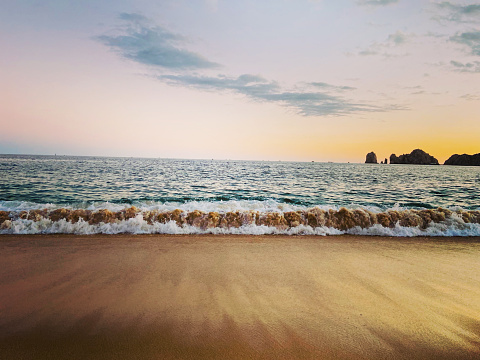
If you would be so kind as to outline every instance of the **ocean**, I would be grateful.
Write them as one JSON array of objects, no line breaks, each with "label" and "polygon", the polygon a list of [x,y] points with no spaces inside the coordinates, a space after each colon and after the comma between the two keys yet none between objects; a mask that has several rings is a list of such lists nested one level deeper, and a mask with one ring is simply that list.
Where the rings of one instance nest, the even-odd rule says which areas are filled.
[{"label": "ocean", "polygon": [[107,233],[228,234],[254,234],[329,235],[342,234],[400,236],[480,236],[480,167],[394,165],[339,163],[166,159],[54,156],[0,155],[0,234],[62,233],[89,234]]}]

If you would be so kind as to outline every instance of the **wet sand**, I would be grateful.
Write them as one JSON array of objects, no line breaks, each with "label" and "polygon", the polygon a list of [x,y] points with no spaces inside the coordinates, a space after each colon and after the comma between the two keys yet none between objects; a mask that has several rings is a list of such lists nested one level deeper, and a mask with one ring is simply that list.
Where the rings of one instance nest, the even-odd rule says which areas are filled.
[{"label": "wet sand", "polygon": [[259,358],[284,359],[303,358],[328,359],[479,359],[480,353],[480,238],[390,238],[347,236],[235,236],[102,235],[88,236],[58,235],[1,235],[0,240],[0,359],[206,359]]}]

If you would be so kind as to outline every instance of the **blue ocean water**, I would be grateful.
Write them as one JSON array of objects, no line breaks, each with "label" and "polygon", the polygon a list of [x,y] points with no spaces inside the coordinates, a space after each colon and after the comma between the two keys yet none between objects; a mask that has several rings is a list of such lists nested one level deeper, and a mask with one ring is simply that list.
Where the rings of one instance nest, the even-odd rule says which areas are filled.
[{"label": "blue ocean water", "polygon": [[154,210],[214,211],[218,212],[239,211],[279,212],[303,210],[318,207],[322,209],[363,209],[374,212],[397,210],[446,208],[452,210],[480,210],[480,167],[392,165],[352,164],[341,163],[237,161],[91,157],[0,155],[0,210],[14,212],[46,208],[51,209],[62,208],[118,211],[133,205],[144,211]]}]

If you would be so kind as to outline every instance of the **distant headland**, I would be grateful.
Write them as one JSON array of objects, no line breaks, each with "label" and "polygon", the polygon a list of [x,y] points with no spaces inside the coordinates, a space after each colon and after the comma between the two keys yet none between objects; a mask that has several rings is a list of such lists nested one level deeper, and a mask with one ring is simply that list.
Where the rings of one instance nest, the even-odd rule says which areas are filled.
[{"label": "distant headland", "polygon": [[455,154],[451,156],[448,160],[445,161],[444,165],[451,165],[472,166],[480,166],[480,153],[476,153],[478,154],[470,155],[465,154],[461,155]]},{"label": "distant headland", "polygon": [[[390,164],[402,164],[425,165],[440,165],[437,159],[424,151],[420,149],[415,149],[409,154],[404,154],[397,157],[394,153],[390,157]],[[480,153],[472,155],[465,154],[461,155],[456,154],[451,156],[448,160],[445,161],[444,165],[478,166],[480,166]],[[372,151],[367,154],[365,163],[378,164],[377,155]],[[388,163],[387,159],[380,164],[386,164]]]},{"label": "distant headland", "polygon": [[420,149],[415,149],[409,154],[404,154],[397,157],[394,153],[390,157],[390,164],[405,164],[428,165],[439,165],[438,160],[434,157],[424,151]]}]

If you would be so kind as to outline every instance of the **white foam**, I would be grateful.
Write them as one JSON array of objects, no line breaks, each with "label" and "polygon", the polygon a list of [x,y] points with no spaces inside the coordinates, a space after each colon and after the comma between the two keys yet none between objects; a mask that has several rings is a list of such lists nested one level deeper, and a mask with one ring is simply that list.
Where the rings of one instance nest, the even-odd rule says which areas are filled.
[{"label": "white foam", "polygon": [[480,236],[480,224],[464,223],[460,217],[453,217],[442,223],[431,223],[425,230],[418,227],[403,227],[398,224],[393,228],[386,228],[376,224],[368,228],[355,227],[346,231],[325,227],[314,227],[302,225],[285,229],[281,229],[271,226],[248,224],[240,227],[222,228],[218,227],[203,229],[189,225],[178,226],[173,220],[167,223],[157,223],[149,224],[140,214],[133,218],[113,223],[90,224],[82,220],[75,223],[68,222],[64,219],[54,222],[49,219],[42,219],[38,221],[19,219],[11,221],[8,228],[0,230],[0,234],[77,234],[81,235],[104,234],[119,234],[123,233],[132,234],[226,234],[249,235],[336,235],[342,234],[403,237],[428,236]]},{"label": "white foam", "polygon": [[[255,211],[262,213],[272,212],[283,213],[290,211],[302,211],[313,208],[305,206],[281,203],[274,200],[231,200],[227,201],[192,201],[184,203],[166,202],[140,202],[135,204],[141,211],[136,217],[126,220],[109,223],[90,224],[82,220],[72,223],[64,219],[55,222],[49,219],[42,218],[38,221],[21,219],[16,216],[4,223],[0,233],[5,234],[46,234],[53,233],[76,234],[117,234],[121,233],[140,234],[230,234],[267,235],[271,234],[302,235],[332,235],[341,234],[406,237],[407,236],[480,236],[480,224],[465,223],[460,215],[454,212],[445,221],[438,223],[430,223],[426,229],[418,227],[401,227],[398,222],[394,228],[384,227],[376,224],[368,228],[355,227],[346,231],[341,231],[335,228],[317,227],[302,225],[285,229],[280,229],[273,226],[246,224],[240,227],[203,229],[189,225],[178,226],[175,222],[149,224],[143,217],[143,212],[154,210],[159,211],[171,211],[178,209],[188,212],[199,210],[205,213],[212,212],[225,213],[238,211],[242,212]],[[85,209],[93,211],[104,209],[116,212],[129,208],[131,204],[120,204],[104,202],[77,204],[71,206],[15,201],[0,201],[0,210],[10,211],[18,215],[22,211],[42,209],[54,210],[59,208],[74,209]],[[349,209],[365,209],[377,213],[385,210],[375,207],[361,207],[353,205]],[[333,210],[339,210],[338,206],[321,205],[316,207],[324,211]],[[390,210],[402,211],[407,210],[396,203]]]},{"label": "white foam", "polygon": [[16,212],[33,210],[37,210],[44,209],[53,210],[59,208],[60,206],[54,204],[48,203],[43,203],[43,204],[25,201],[0,201],[0,211],[11,211]]},{"label": "white foam", "polygon": [[[282,203],[274,200],[266,200],[262,201],[254,200],[229,200],[227,201],[190,201],[185,203],[173,202],[167,202],[163,203],[157,202],[141,202],[132,204],[141,210],[146,211],[156,210],[163,211],[171,211],[178,209],[188,212],[199,210],[203,212],[217,212],[222,213],[240,211],[278,212],[284,212],[302,210],[309,208],[306,206]],[[125,206],[129,207],[130,205]]]},{"label": "white foam", "polygon": [[[71,210],[84,209],[94,211],[105,209],[116,212],[126,209],[133,205],[143,211],[171,211],[178,209],[188,212],[199,210],[203,212],[214,212],[223,213],[240,211],[243,212],[251,211],[284,213],[294,211],[301,211],[314,208],[317,208],[325,211],[332,210],[338,211],[342,206],[336,205],[320,205],[312,206],[282,203],[272,199],[266,200],[239,200],[217,201],[191,201],[183,203],[179,202],[162,202],[148,201],[134,202],[133,204],[104,202],[77,203],[72,205],[64,204],[39,203],[15,201],[0,201],[0,210],[16,212],[34,210],[48,209],[49,211],[62,208]],[[363,206],[353,203],[345,207],[351,210],[360,209],[371,211],[373,213],[378,213],[390,210],[402,211],[406,209],[397,204],[390,208],[383,209],[380,207],[371,205]],[[460,209],[456,207],[451,209],[453,211]]]},{"label": "white foam", "polygon": [[347,234],[358,235],[386,236],[401,237],[432,236],[444,236],[448,237],[457,236],[480,236],[480,224],[472,223],[465,223],[461,217],[457,213],[452,213],[452,215],[444,221],[439,223],[430,223],[424,230],[419,227],[408,227],[400,226],[398,221],[394,228],[383,227],[379,224],[376,224],[368,228],[355,227],[346,231]]}]

